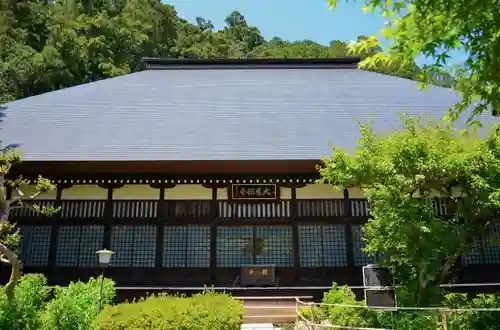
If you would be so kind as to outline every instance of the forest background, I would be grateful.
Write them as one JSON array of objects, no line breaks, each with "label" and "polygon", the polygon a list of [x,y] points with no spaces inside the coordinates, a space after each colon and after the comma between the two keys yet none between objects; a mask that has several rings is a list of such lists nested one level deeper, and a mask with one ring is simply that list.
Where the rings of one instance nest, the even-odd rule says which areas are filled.
[{"label": "forest background", "polygon": [[[252,26],[239,11],[229,13],[222,29],[216,30],[211,21],[198,16],[195,25],[179,17],[174,7],[157,0],[115,0],[111,2],[106,0],[67,0],[54,2],[45,0],[8,0],[0,2],[0,103],[6,102],[144,69],[142,57],[179,58],[332,58],[356,55],[366,58],[382,51],[381,47],[374,47],[357,54],[348,54],[347,41],[333,40],[326,46],[310,40],[289,41],[276,37],[266,40],[256,26]],[[369,70],[416,80],[421,68],[415,64],[390,63],[392,65],[382,64]],[[454,82],[446,75],[437,75],[434,84],[450,87]],[[358,41],[367,37],[358,35]]]}]

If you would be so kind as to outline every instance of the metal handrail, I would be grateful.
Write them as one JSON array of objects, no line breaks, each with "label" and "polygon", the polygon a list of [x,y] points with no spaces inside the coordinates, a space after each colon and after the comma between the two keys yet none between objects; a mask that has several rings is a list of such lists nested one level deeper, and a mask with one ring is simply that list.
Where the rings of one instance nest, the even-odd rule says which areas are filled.
[{"label": "metal handrail", "polygon": [[[298,286],[287,286],[265,287],[249,287],[227,286],[217,286],[211,285],[209,286],[134,286],[118,286],[114,288],[117,290],[185,290],[194,291],[206,288],[217,290],[221,289],[226,290],[237,290],[260,291],[291,290],[326,290],[331,289],[331,286],[306,286],[302,287]],[[458,284],[443,284],[439,286],[442,288],[465,287],[491,287],[500,286],[500,283],[462,283]],[[346,286],[350,289],[359,289],[372,288],[374,287],[356,286]],[[67,287],[63,285],[57,287]],[[56,287],[55,285],[48,287]]]},{"label": "metal handrail", "polygon": [[[295,320],[303,322],[306,327],[315,329],[319,328],[332,329],[337,329],[360,330],[392,330],[394,329],[378,328],[355,327],[349,326],[342,326],[338,325],[324,324],[316,323],[316,320],[309,320],[305,318],[301,311],[300,306],[316,306],[320,305],[323,306],[327,305],[338,306],[335,304],[326,304],[310,302],[305,302],[301,300],[297,297],[295,297],[296,305],[296,313],[297,319]],[[368,307],[364,306],[352,305],[358,307]],[[349,304],[344,306],[350,306]]]},{"label": "metal handrail", "polygon": [[295,296],[297,321],[302,321],[308,327],[315,327],[331,329],[341,329],[364,330],[393,330],[395,329],[375,328],[356,327],[321,324],[317,324],[313,314],[313,320],[309,320],[305,318],[301,311],[301,306],[323,306],[347,308],[352,308],[388,311],[392,312],[399,311],[435,311],[441,314],[442,322],[445,330],[446,329],[447,319],[446,315],[449,313],[462,312],[500,312],[500,308],[460,308],[438,307],[383,307],[361,305],[339,304],[318,303],[312,302],[306,302]]}]

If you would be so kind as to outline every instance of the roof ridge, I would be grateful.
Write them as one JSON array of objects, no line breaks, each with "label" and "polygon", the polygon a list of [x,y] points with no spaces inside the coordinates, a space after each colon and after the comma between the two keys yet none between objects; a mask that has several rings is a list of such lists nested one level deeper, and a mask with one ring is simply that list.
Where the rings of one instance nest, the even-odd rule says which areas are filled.
[{"label": "roof ridge", "polygon": [[343,69],[347,68],[351,69],[356,68],[361,59],[359,56],[346,56],[348,57],[328,58],[316,58],[312,59],[302,58],[216,58],[204,59],[182,58],[142,58],[149,69],[162,69],[166,70],[175,69],[268,69],[323,69],[327,68],[332,69]]}]

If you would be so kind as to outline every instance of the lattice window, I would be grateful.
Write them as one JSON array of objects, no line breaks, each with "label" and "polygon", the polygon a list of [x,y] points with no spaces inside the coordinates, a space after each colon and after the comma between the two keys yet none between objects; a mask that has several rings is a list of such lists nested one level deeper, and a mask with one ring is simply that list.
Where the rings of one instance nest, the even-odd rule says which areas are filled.
[{"label": "lattice window", "polygon": [[461,258],[462,263],[466,265],[477,264],[496,264],[500,263],[500,224],[494,224],[491,229],[490,233],[486,234],[484,238],[480,239],[475,239],[472,245],[471,249],[467,255]]},{"label": "lattice window", "polygon": [[311,225],[299,225],[299,251],[300,265],[303,267],[341,267],[348,266],[345,233],[345,227],[342,225]]},{"label": "lattice window", "polygon": [[235,268],[245,264],[252,264],[252,255],[248,253],[246,248],[248,244],[252,244],[253,236],[253,228],[249,226],[236,227],[230,226],[221,226],[217,228],[217,242],[216,246],[217,262],[217,267],[226,268]]},{"label": "lattice window", "polygon": [[265,247],[262,254],[256,256],[256,264],[273,264],[279,267],[293,267],[293,254],[292,231],[291,227],[279,226],[256,226],[255,231],[256,239],[262,239],[265,243]]},{"label": "lattice window", "polygon": [[431,203],[432,203],[432,206],[437,215],[445,215],[448,213],[447,210],[447,205],[445,200],[441,199],[433,199]]},{"label": "lattice window", "polygon": [[81,233],[81,226],[63,226],[59,228],[56,258],[56,266],[61,267],[77,267],[79,258],[79,245]]},{"label": "lattice window", "polygon": [[323,231],[323,241],[322,241],[324,256],[324,262],[325,266],[330,267],[342,267],[348,265],[347,256],[346,244],[345,227],[344,225],[324,225],[322,229]]},{"label": "lattice window", "polygon": [[469,253],[461,258],[461,262],[465,265],[482,264],[483,264],[484,260],[483,261],[482,245],[482,241],[476,238],[472,244],[472,247]]},{"label": "lattice window", "polygon": [[82,226],[81,231],[79,253],[79,267],[98,267],[98,257],[96,251],[103,248],[104,226],[92,225],[94,226]]},{"label": "lattice window", "polygon": [[164,237],[163,266],[172,268],[179,267],[186,267],[186,261],[187,243],[186,236],[187,230],[186,226],[170,226],[166,227],[165,226]]},{"label": "lattice window", "polygon": [[322,225],[298,225],[299,243],[299,258],[301,267],[323,267],[324,265],[323,255],[322,232]]},{"label": "lattice window", "polygon": [[90,267],[94,267],[98,265],[98,258],[96,251],[102,248],[103,244],[104,227],[95,225],[96,226],[63,226],[59,228],[56,258],[56,267],[80,267],[85,268]]},{"label": "lattice window", "polygon": [[210,226],[188,226],[187,231],[187,241],[188,243],[186,251],[186,263],[187,267],[203,267],[207,268],[210,267]]},{"label": "lattice window", "polygon": [[191,226],[169,226],[165,227],[164,240],[163,263],[163,267],[182,267],[205,268],[210,267],[210,226],[189,225]]},{"label": "lattice window", "polygon": [[156,249],[156,233],[157,229],[156,226],[149,226],[146,225],[142,226],[135,226],[134,235],[134,247],[132,263],[132,267],[155,267]]},{"label": "lattice window", "polygon": [[20,228],[22,237],[21,242],[21,258],[26,266],[39,267],[47,266],[48,262],[51,239],[51,226],[24,226]]},{"label": "lattice window", "polygon": [[500,263],[500,244],[497,243],[500,239],[500,224],[494,224],[492,227],[491,232],[486,238],[484,244],[484,264],[496,264]]},{"label": "lattice window", "polygon": [[110,267],[129,267],[131,266],[133,246],[134,242],[134,226],[130,225],[128,226],[112,226],[111,231],[111,250],[115,252],[115,253],[111,259]]},{"label": "lattice window", "polygon": [[155,266],[156,246],[156,226],[144,225],[126,225],[122,226],[112,226],[111,233],[111,249],[116,254],[112,257],[110,267],[138,267],[143,268]]},{"label": "lattice window", "polygon": [[352,229],[353,252],[354,266],[364,266],[373,263],[376,259],[365,254],[362,250],[365,246],[365,243],[363,239],[362,226],[353,226]]}]

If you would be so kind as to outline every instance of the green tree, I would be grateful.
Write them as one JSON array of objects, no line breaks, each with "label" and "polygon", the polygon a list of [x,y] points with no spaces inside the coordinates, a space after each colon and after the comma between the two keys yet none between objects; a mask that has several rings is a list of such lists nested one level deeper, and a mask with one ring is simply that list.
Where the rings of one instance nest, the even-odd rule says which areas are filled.
[{"label": "green tree", "polygon": [[[119,0],[107,1],[73,0],[59,1],[49,4],[46,0],[0,1],[0,103],[124,74],[144,69],[142,57],[199,58],[327,58],[347,56],[348,48],[345,42],[334,40],[328,45],[322,45],[310,40],[296,41],[286,41],[276,37],[266,42],[257,27],[250,25],[242,13],[235,11],[229,14],[222,29],[216,31],[211,21],[198,17],[194,25],[178,17],[174,8],[157,0]],[[392,65],[379,65],[369,70],[415,79],[419,68],[413,65],[406,65],[402,70],[397,63]],[[373,47],[361,53],[364,57],[379,56],[380,47]],[[368,39],[361,35],[358,40]],[[447,80],[439,80],[441,85]]]},{"label": "green tree", "polygon": [[[18,208],[29,208],[42,214],[51,215],[59,210],[51,206],[44,207],[40,207],[29,202],[39,195],[54,189],[56,187],[48,180],[38,176],[36,183],[36,189],[30,196],[25,196],[21,188],[31,182],[21,178],[11,179],[7,179],[12,167],[19,163],[21,159],[19,154],[12,146],[8,146],[0,150],[0,262],[11,266],[11,273],[9,281],[5,286],[6,297],[11,301],[14,297],[14,290],[19,280],[21,273],[22,263],[18,256],[18,252],[20,240],[19,232],[16,228],[16,224],[11,220],[11,210]],[[8,193],[9,189],[11,192],[10,197]]]},{"label": "green tree", "polygon": [[[376,56],[367,58],[360,66],[364,68],[372,68],[384,63],[393,63],[398,60],[401,65],[412,64],[419,55],[435,60],[433,64],[423,68],[417,78],[425,84],[432,83],[436,72],[441,73],[446,72],[457,81],[452,84],[464,97],[453,109],[451,116],[454,119],[473,105],[473,110],[469,119],[485,111],[490,111],[496,117],[500,112],[500,4],[495,0],[478,1],[448,0],[427,1],[423,0],[403,0],[395,1],[365,0],[364,11],[380,11],[387,19],[387,25],[381,32],[381,37],[387,39],[390,44],[386,53],[379,52]],[[350,48],[356,52],[379,46],[379,36],[375,35],[362,40]],[[458,65],[452,62],[452,54],[458,51],[464,52],[466,60]],[[328,0],[332,8],[337,6],[338,0]]]},{"label": "green tree", "polygon": [[[421,121],[415,118],[403,116],[404,130],[389,134],[381,135],[375,133],[370,125],[361,124],[361,140],[352,154],[343,149],[335,149],[332,157],[324,159],[320,172],[322,180],[342,189],[357,185],[363,188],[371,204],[371,218],[364,228],[367,253],[381,257],[380,262],[390,266],[397,277],[410,293],[407,302],[422,305],[432,303],[439,286],[453,275],[454,268],[459,257],[468,253],[473,245],[474,239],[487,233],[496,219],[500,202],[500,134],[494,129],[485,140],[472,134],[468,135],[454,129],[449,124]],[[445,218],[434,210],[433,204],[438,194],[444,199],[448,212]]]},{"label": "green tree", "polygon": [[238,58],[250,54],[254,48],[259,46],[265,41],[257,27],[248,25],[247,21],[243,15],[239,11],[235,11],[225,18],[226,27],[220,32],[226,42],[227,52],[228,57]]},{"label": "green tree", "polygon": [[16,99],[32,92],[37,92],[33,85],[36,75],[44,71],[39,71],[40,63],[40,59],[34,56],[42,49],[48,33],[46,20],[49,14],[46,6],[40,1],[19,1],[9,0],[0,2],[0,102],[8,101]]}]

